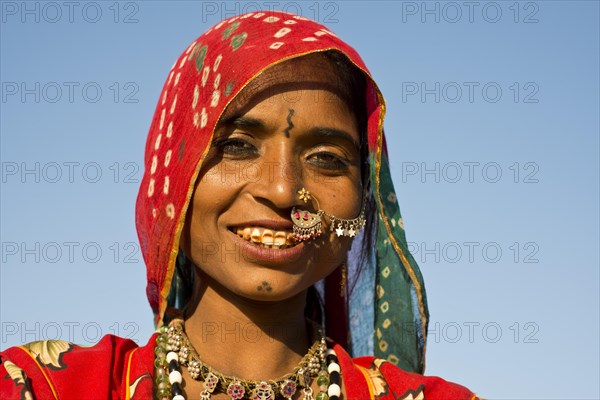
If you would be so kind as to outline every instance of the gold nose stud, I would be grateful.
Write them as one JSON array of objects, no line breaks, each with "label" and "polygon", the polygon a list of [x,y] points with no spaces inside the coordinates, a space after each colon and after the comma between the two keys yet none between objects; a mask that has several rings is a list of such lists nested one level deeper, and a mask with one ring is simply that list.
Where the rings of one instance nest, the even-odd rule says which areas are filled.
[{"label": "gold nose stud", "polygon": [[303,187],[302,189],[297,192],[299,196],[299,199],[304,201],[306,203],[311,199],[311,195],[310,192]]}]

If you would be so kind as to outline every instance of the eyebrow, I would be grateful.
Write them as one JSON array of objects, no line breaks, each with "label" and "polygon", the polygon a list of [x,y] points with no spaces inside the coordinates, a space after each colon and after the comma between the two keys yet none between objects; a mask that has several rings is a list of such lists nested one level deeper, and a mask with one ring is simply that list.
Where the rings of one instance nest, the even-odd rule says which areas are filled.
[{"label": "eyebrow", "polygon": [[360,147],[358,143],[350,134],[345,131],[334,128],[324,127],[316,127],[309,130],[310,134],[319,138],[328,139],[335,139],[342,140],[352,145],[355,149],[355,150],[359,151]]},{"label": "eyebrow", "polygon": [[244,128],[251,128],[257,130],[266,130],[266,124],[262,120],[245,116],[234,115],[230,117],[223,120],[222,125],[225,126],[232,126]]},{"label": "eyebrow", "polygon": [[[360,148],[359,143],[347,132],[339,129],[327,127],[315,127],[309,130],[310,136],[322,139],[336,139],[344,141],[353,146],[358,152]],[[261,119],[238,115],[234,115],[223,120],[221,124],[223,126],[232,126],[266,132],[268,130],[266,124]]]}]

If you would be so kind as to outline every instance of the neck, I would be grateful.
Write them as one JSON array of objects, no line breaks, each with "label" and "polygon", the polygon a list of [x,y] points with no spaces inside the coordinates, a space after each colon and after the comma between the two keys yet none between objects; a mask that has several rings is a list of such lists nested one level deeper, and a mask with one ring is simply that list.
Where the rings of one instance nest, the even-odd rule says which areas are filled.
[{"label": "neck", "polygon": [[185,322],[186,333],[203,362],[224,374],[251,380],[269,380],[276,379],[292,371],[306,353],[310,346],[304,314],[306,290],[285,301],[269,302],[259,302],[242,298],[229,291],[206,275],[201,274],[197,280],[195,306]]}]

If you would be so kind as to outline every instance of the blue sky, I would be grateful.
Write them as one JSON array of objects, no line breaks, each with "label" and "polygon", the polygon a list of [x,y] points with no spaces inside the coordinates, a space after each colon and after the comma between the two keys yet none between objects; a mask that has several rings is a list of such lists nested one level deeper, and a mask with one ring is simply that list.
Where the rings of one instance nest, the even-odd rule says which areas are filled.
[{"label": "blue sky", "polygon": [[134,204],[142,172],[145,138],[158,96],[172,63],[190,42],[218,20],[261,6],[300,13],[325,24],[359,51],[386,97],[388,113],[385,125],[393,173],[410,245],[426,279],[431,317],[426,373],[459,382],[490,399],[599,399],[599,48],[599,3],[595,1],[473,2],[393,2],[389,1],[229,2],[156,1],[136,2],[20,2],[2,1],[0,70],[2,86],[0,125],[2,174],[1,207],[1,348],[36,339],[62,338],[89,345],[111,332],[145,343],[153,329],[151,312],[145,297],[145,271],[134,226]]}]

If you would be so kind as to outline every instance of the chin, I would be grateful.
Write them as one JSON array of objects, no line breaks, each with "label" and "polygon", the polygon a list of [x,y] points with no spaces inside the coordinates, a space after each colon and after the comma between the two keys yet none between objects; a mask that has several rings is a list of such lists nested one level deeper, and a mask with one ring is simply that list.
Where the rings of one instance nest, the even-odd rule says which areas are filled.
[{"label": "chin", "polygon": [[226,287],[238,296],[254,301],[269,302],[285,301],[296,296],[308,287],[304,282],[300,282],[296,276],[292,277],[287,273],[275,272],[267,272],[263,271],[247,275],[247,279],[243,282],[239,282],[236,288],[231,287],[231,281]]}]

